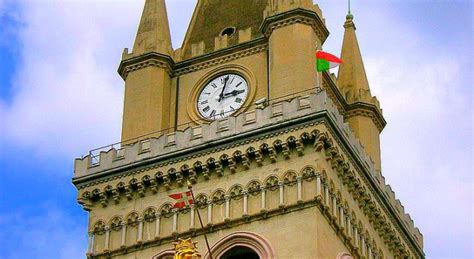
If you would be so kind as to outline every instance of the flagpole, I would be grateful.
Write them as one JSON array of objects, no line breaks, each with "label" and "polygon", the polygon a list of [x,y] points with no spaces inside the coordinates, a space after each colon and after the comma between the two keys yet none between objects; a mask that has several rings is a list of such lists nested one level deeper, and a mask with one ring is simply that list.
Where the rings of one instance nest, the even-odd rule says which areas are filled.
[{"label": "flagpole", "polygon": [[205,233],[203,224],[201,216],[199,211],[199,207],[195,200],[194,194],[193,192],[191,183],[188,180],[188,188],[191,193],[192,199],[193,199],[193,203],[196,207],[196,209],[199,221],[202,229],[203,229],[203,233],[205,241],[208,251],[209,255],[209,259],[213,259],[209,243],[206,233]]}]

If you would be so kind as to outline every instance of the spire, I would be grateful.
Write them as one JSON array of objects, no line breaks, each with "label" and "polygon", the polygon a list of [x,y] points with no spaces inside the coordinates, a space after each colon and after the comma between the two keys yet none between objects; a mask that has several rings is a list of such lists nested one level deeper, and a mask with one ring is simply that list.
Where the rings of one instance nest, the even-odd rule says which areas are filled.
[{"label": "spire", "polygon": [[149,52],[156,52],[167,55],[172,56],[173,51],[171,41],[170,31],[167,14],[165,0],[146,0],[145,6],[143,12],[137,34],[133,50],[133,55],[140,55]]},{"label": "spire", "polygon": [[372,98],[365,70],[361,53],[356,35],[356,27],[353,21],[353,16],[350,11],[350,1],[349,4],[349,9],[344,26],[345,30],[342,49],[341,58],[343,62],[340,67],[338,75],[338,85],[342,94],[344,95],[349,103],[360,101],[365,102],[372,103]]}]

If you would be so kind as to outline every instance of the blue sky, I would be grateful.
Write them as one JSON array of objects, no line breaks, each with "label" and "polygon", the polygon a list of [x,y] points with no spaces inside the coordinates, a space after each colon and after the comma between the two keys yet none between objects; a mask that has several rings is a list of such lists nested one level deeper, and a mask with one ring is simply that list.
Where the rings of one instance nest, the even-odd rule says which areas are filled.
[{"label": "blue sky", "polygon": [[[142,7],[142,1],[75,0],[0,0],[0,245],[0,259],[21,258],[83,258],[86,245],[87,214],[75,203],[75,190],[71,183],[73,158],[85,154],[89,149],[119,140],[123,91],[123,83],[116,72],[122,49],[132,45]],[[380,100],[388,125],[382,134],[383,173],[424,235],[427,258],[473,258],[473,233],[472,210],[473,206],[472,151],[473,142],[472,85],[473,81],[472,52],[472,2],[468,0],[436,1],[426,0],[353,0],[353,9],[359,42],[361,47],[372,91]],[[324,46],[325,50],[336,54],[340,52],[347,1],[321,0],[319,4],[324,13],[331,35]],[[174,47],[179,47],[187,27],[195,2],[191,0],[167,0]]]}]

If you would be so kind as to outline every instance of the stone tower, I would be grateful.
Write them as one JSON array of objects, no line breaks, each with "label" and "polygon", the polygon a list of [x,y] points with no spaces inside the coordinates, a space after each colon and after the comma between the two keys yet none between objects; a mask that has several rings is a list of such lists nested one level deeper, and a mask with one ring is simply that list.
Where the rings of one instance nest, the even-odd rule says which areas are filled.
[{"label": "stone tower", "polygon": [[[371,94],[355,32],[352,14],[347,16],[342,51],[343,63],[337,76],[325,72],[318,75],[315,69],[315,54],[329,35],[321,9],[310,0],[199,0],[181,48],[172,50],[165,0],[147,0],[132,52],[124,51],[119,73],[125,82],[125,99],[121,143],[92,151],[88,155],[76,160],[73,182],[78,190],[78,201],[89,214],[89,247],[86,255],[91,258],[173,258],[173,243],[179,239],[197,241],[201,258],[210,258],[202,235],[208,235],[213,258],[368,258],[424,258],[423,237],[381,174],[380,147],[379,135],[386,123],[378,102]],[[175,210],[168,195],[187,191],[187,181],[192,182],[196,200],[196,204]],[[198,223],[198,211],[202,217],[204,228]]]}]

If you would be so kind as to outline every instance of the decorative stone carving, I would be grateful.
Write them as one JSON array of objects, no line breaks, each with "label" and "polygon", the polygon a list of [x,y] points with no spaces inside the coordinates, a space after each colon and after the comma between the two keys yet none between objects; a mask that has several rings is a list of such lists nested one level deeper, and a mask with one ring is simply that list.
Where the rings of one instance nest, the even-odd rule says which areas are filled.
[{"label": "decorative stone carving", "polygon": [[98,222],[94,224],[93,231],[94,234],[97,235],[101,235],[105,233],[105,230],[106,226],[104,222],[102,221],[98,221]]},{"label": "decorative stone carving", "polygon": [[156,218],[156,209],[152,208],[148,208],[148,210],[147,208],[143,214],[143,217],[145,221],[150,222],[154,221]]},{"label": "decorative stone carving", "polygon": [[247,188],[246,188],[250,194],[255,195],[259,194],[262,188],[262,187],[261,183],[257,180],[252,180],[247,186]]},{"label": "decorative stone carving", "polygon": [[126,221],[127,225],[134,226],[136,226],[138,224],[139,220],[139,215],[138,213],[134,211],[135,212],[130,213],[126,219]]},{"label": "decorative stone carving", "polygon": [[123,219],[120,217],[117,216],[113,218],[110,223],[110,226],[113,231],[120,231],[122,228],[123,223]]},{"label": "decorative stone carving", "polygon": [[197,205],[199,209],[203,209],[207,207],[208,201],[209,200],[207,196],[203,194],[200,194],[196,197],[195,202],[196,200],[196,205]]},{"label": "decorative stone carving", "polygon": [[293,185],[297,183],[297,174],[293,171],[289,171],[284,175],[283,180],[283,182],[287,185]]},{"label": "decorative stone carving", "polygon": [[265,189],[272,191],[277,190],[279,187],[279,181],[278,177],[273,175],[273,176],[268,177],[266,181],[265,182]]},{"label": "decorative stone carving", "polygon": [[230,188],[229,193],[230,197],[233,199],[237,200],[241,198],[243,194],[243,187],[240,185],[234,185],[234,186]]},{"label": "decorative stone carving", "polygon": [[311,181],[316,177],[316,173],[314,169],[315,168],[309,167],[305,167],[302,171],[302,178],[307,181]]},{"label": "decorative stone carving", "polygon": [[225,201],[225,191],[221,189],[217,189],[211,196],[212,202],[216,204],[223,204]]}]

